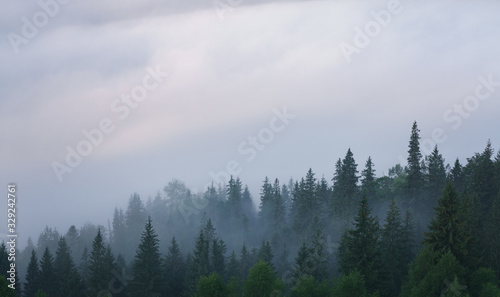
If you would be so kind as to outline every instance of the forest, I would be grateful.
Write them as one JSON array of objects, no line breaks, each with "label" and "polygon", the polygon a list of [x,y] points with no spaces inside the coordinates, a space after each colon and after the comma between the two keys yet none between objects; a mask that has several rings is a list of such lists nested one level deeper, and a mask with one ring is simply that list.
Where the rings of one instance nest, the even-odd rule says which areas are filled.
[{"label": "forest", "polygon": [[16,290],[9,289],[9,261],[5,241],[0,247],[0,296],[53,297],[136,297],[171,296],[180,297],[277,296],[308,297],[459,297],[500,297],[500,151],[496,152],[488,140],[483,151],[474,153],[465,160],[456,159],[448,165],[436,145],[430,155],[423,156],[420,145],[420,130],[414,121],[409,138],[407,164],[397,164],[380,177],[376,174],[374,162],[370,157],[359,167],[350,148],[339,160],[327,160],[333,164],[331,177],[318,177],[312,169],[304,169],[305,177],[283,181],[264,175],[259,197],[254,197],[238,177],[232,177],[227,184],[212,185],[201,193],[192,193],[182,181],[173,179],[153,198],[143,200],[137,193],[131,195],[126,209],[115,208],[107,226],[88,224],[79,227],[71,226],[62,232],[47,226],[35,242],[30,238],[25,248],[17,252]]}]

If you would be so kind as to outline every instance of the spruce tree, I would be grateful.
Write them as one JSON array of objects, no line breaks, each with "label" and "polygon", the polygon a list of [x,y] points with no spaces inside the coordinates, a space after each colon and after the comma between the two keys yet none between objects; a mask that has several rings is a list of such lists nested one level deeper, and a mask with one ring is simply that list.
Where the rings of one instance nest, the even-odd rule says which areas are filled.
[{"label": "spruce tree", "polygon": [[84,296],[85,287],[78,273],[75,265],[71,256],[71,252],[68,246],[64,237],[61,237],[58,246],[54,263],[54,267],[55,275],[57,286],[57,296],[66,297],[71,297]]},{"label": "spruce tree", "polygon": [[40,270],[38,264],[38,259],[35,251],[33,248],[31,255],[27,270],[25,280],[26,278],[26,282],[24,284],[24,296],[27,297],[35,297],[35,295],[39,288],[39,282]]},{"label": "spruce tree", "polygon": [[467,263],[466,259],[467,253],[466,247],[470,237],[465,228],[465,223],[459,214],[459,204],[458,195],[456,192],[452,183],[448,183],[445,188],[442,197],[438,200],[438,205],[435,209],[435,216],[432,220],[429,226],[429,231],[424,233],[424,243],[430,245],[434,251],[436,251],[439,257],[443,255],[449,250],[458,260],[462,264]]},{"label": "spruce tree", "polygon": [[242,297],[256,297],[271,296],[271,294],[278,294],[283,292],[284,287],[280,280],[276,277],[271,266],[266,262],[259,260],[250,270],[247,280],[244,283]]},{"label": "spruce tree", "polygon": [[78,267],[78,270],[81,276],[84,283],[87,283],[89,278],[89,256],[87,247],[84,247],[82,254],[80,258],[80,263]]},{"label": "spruce tree", "polygon": [[258,252],[258,259],[265,262],[271,267],[274,269],[273,259],[274,257],[269,241],[262,241],[261,247],[260,248]]},{"label": "spruce tree", "polygon": [[267,227],[272,225],[272,221],[274,208],[273,189],[267,177],[265,177],[261,190],[260,200],[259,213],[259,218],[262,224]]},{"label": "spruce tree", "polygon": [[375,197],[376,195],[376,185],[375,172],[374,165],[370,156],[368,159],[365,164],[365,168],[361,173],[361,191],[367,198],[370,203]]},{"label": "spruce tree", "polygon": [[130,295],[139,297],[144,296],[160,296],[162,288],[161,287],[161,258],[159,250],[159,242],[151,221],[151,217],[148,217],[144,232],[142,233],[141,240],[136,253],[132,267],[133,278],[130,283]]},{"label": "spruce tree", "polygon": [[424,184],[424,177],[422,172],[421,163],[422,155],[420,151],[420,138],[419,134],[420,130],[418,128],[416,120],[412,127],[409,145],[408,156],[407,160],[408,164],[407,176],[406,181],[406,190],[410,204],[411,205],[415,205],[421,190]]},{"label": "spruce tree", "polygon": [[225,262],[226,245],[223,240],[219,239],[213,239],[212,244],[211,266],[211,272],[215,272],[219,275],[225,275],[225,271],[226,267]]},{"label": "spruce tree", "polygon": [[92,245],[92,249],[89,260],[88,269],[88,290],[90,295],[96,295],[102,290],[108,289],[108,284],[110,280],[107,278],[108,274],[105,270],[105,260],[106,249],[103,242],[103,237],[99,228],[97,234],[95,237]]},{"label": "spruce tree", "polygon": [[238,260],[234,251],[232,251],[231,255],[229,258],[226,271],[226,280],[228,280],[233,277],[239,277],[240,273],[240,264]]},{"label": "spruce tree", "polygon": [[448,176],[448,180],[449,180],[453,183],[455,187],[458,192],[462,192],[463,190],[464,184],[463,169],[461,164],[460,163],[458,157],[455,161],[454,165],[450,172]]},{"label": "spruce tree", "polygon": [[314,264],[311,255],[312,252],[310,248],[309,249],[304,241],[299,249],[293,266],[292,275],[294,282],[297,283],[301,278],[311,276],[313,271]]},{"label": "spruce tree", "polygon": [[364,195],[358,209],[358,213],[354,220],[354,228],[346,230],[342,236],[338,251],[338,260],[340,269],[342,273],[348,275],[352,270],[357,270],[364,276],[368,290],[373,291],[376,287],[376,282],[378,275],[378,263],[379,259],[378,246],[379,230],[378,217],[371,217],[371,210],[368,206],[368,201]]},{"label": "spruce tree", "polygon": [[381,232],[380,248],[381,260],[381,280],[380,289],[384,296],[394,297],[399,296],[399,290],[403,280],[403,278],[407,270],[406,264],[404,258],[405,240],[405,236],[403,228],[403,222],[399,210],[393,199],[386,216],[385,223]]},{"label": "spruce tree", "polygon": [[443,156],[439,153],[437,145],[436,145],[428,159],[428,169],[427,167],[428,174],[427,181],[428,197],[428,201],[430,205],[435,205],[435,201],[440,197],[443,189],[446,183],[446,173]]},{"label": "spruce tree", "polygon": [[168,252],[165,258],[164,263],[165,287],[165,292],[166,296],[180,296],[184,290],[184,282],[186,271],[185,262],[183,256],[175,238],[173,236],[171,244],[168,249]]},{"label": "spruce tree", "polygon": [[336,167],[336,172],[334,177],[333,194],[334,209],[338,217],[348,224],[355,213],[359,201],[359,195],[358,182],[359,178],[358,174],[357,165],[354,159],[353,154],[349,148],[341,164],[337,163]]},{"label": "spruce tree", "polygon": [[47,246],[46,247],[40,262],[39,288],[45,292],[50,296],[57,296],[58,284],[56,280],[56,274],[54,268],[54,260]]}]

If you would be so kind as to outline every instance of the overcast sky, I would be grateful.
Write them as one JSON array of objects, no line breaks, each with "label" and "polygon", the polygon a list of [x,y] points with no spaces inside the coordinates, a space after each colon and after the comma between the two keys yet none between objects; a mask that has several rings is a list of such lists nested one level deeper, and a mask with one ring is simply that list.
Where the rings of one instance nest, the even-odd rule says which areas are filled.
[{"label": "overcast sky", "polygon": [[[18,232],[24,245],[29,235],[36,241],[45,224],[64,232],[73,224],[80,226],[87,222],[106,225],[116,207],[126,208],[129,196],[136,191],[144,200],[160,191],[173,177],[184,181],[196,192],[212,181],[211,173],[235,171],[257,200],[261,183],[265,176],[285,182],[291,177],[300,179],[311,166],[317,177],[333,178],[334,162],[351,148],[361,171],[369,155],[373,160],[379,177],[392,166],[405,160],[411,126],[414,120],[418,122],[422,138],[431,147],[435,141],[448,163],[459,157],[462,163],[475,152],[482,151],[489,138],[497,152],[500,145],[500,68],[498,31],[500,4],[496,1],[255,1],[246,0],[152,1],[128,0],[119,2],[67,0],[58,2],[42,0],[42,7],[34,1],[7,1],[0,12],[0,179],[7,192],[7,182],[16,182],[18,187]],[[95,137],[93,145],[84,134],[83,129]],[[7,230],[5,221],[0,227],[3,237]],[[0,206],[0,212],[6,214],[5,200]]]}]

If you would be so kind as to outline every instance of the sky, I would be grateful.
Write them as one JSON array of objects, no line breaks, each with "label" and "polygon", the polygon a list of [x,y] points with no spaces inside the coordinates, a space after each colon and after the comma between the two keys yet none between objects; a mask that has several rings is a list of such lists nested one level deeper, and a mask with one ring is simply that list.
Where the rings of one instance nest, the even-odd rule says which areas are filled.
[{"label": "sky", "polygon": [[[248,185],[256,203],[264,177],[277,178],[283,183],[290,178],[301,178],[311,167],[318,178],[332,179],[336,160],[344,157],[350,147],[361,172],[367,158],[371,155],[378,177],[386,174],[388,169],[398,163],[405,164],[412,122],[417,120],[424,154],[428,154],[435,144],[449,164],[458,157],[463,164],[473,153],[482,151],[490,138],[496,153],[500,147],[500,71],[498,28],[500,3],[493,1],[255,1],[248,0],[154,1],[127,0],[120,2],[120,8],[110,1],[42,0],[4,3],[0,15],[0,180],[7,194],[7,183],[17,183],[17,232],[22,245],[30,235],[35,241],[46,224],[64,233],[70,225],[82,226],[85,222],[106,225],[116,207],[126,208],[130,195],[136,192],[145,200],[156,195],[174,178],[184,181],[193,192],[200,191],[213,181],[221,182],[232,173]],[[3,238],[7,232],[6,218],[0,225],[0,234]],[[2,217],[8,212],[5,200],[0,206]]]}]

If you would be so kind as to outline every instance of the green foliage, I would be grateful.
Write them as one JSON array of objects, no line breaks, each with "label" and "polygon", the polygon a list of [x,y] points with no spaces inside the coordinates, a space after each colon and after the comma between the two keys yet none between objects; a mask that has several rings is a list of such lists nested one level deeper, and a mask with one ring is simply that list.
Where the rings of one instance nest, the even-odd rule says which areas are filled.
[{"label": "green foliage", "polygon": [[58,284],[57,283],[56,276],[54,268],[54,260],[48,248],[46,247],[41,259],[40,264],[39,288],[45,292],[50,296],[55,296],[57,293]]},{"label": "green foliage", "polygon": [[368,159],[365,164],[365,168],[361,173],[361,190],[362,194],[366,196],[369,202],[370,201],[371,201],[375,198],[376,194],[377,184],[375,178],[375,172],[374,165],[370,156]]},{"label": "green foliage", "polygon": [[354,229],[346,230],[343,235],[338,250],[338,260],[341,272],[347,274],[354,270],[358,270],[365,279],[367,287],[371,292],[375,289],[378,276],[378,265],[377,261],[379,256],[378,247],[379,230],[378,217],[371,217],[371,210],[368,206],[367,199],[363,196],[358,210],[358,214],[355,218]]},{"label": "green foliage", "polygon": [[425,238],[423,242],[430,246],[441,256],[449,251],[462,263],[466,263],[467,247],[466,249],[470,237],[465,227],[465,223],[463,219],[459,214],[459,204],[458,195],[455,190],[452,183],[448,183],[445,188],[442,196],[438,202],[438,206],[435,210],[435,216],[432,220],[429,227],[429,231],[424,233]]},{"label": "green foliage", "polygon": [[324,297],[329,295],[331,290],[330,286],[326,281],[322,282],[318,282],[312,275],[308,276],[305,276],[299,279],[296,285],[292,288],[290,297]]},{"label": "green foliage", "polygon": [[159,244],[156,233],[152,226],[151,219],[148,218],[144,231],[141,237],[141,241],[138,247],[132,267],[133,278],[130,283],[130,295],[139,297],[144,296],[158,296],[161,291],[161,259],[159,251]]},{"label": "green foliage", "polygon": [[35,297],[49,297],[49,295],[44,291],[40,289],[40,290],[37,291],[35,295]]},{"label": "green foliage", "polygon": [[261,260],[260,260],[250,269],[248,277],[243,286],[243,297],[256,297],[269,296],[275,292],[282,292],[284,288],[283,284],[275,275],[271,266],[267,263]]},{"label": "green foliage", "polygon": [[384,296],[398,296],[402,282],[407,270],[407,264],[405,260],[405,248],[406,240],[403,228],[403,224],[399,209],[393,200],[389,208],[381,234],[380,246],[381,262],[381,270],[379,287]]},{"label": "green foliage", "polygon": [[410,266],[408,282],[403,286],[401,296],[416,297],[441,296],[439,294],[459,294],[456,296],[461,296],[467,292],[464,278],[466,270],[458,261],[450,251],[446,252],[443,256],[439,257],[437,253],[428,247],[424,247],[418,254],[415,260]]},{"label": "green foliage", "polygon": [[202,276],[197,283],[197,287],[195,297],[225,297],[229,296],[229,292],[226,286],[222,277],[215,272],[208,276]]},{"label": "green foliage", "polygon": [[97,234],[95,237],[92,245],[92,249],[89,261],[88,270],[89,274],[88,279],[88,289],[90,295],[97,295],[100,291],[108,288],[108,284],[110,280],[106,277],[110,274],[105,270],[105,260],[106,249],[104,245],[103,238],[99,228]]},{"label": "green foliage", "polygon": [[26,282],[24,285],[24,291],[25,297],[34,297],[39,288],[39,282],[40,270],[38,264],[38,259],[35,250],[33,249],[31,253],[31,256],[30,261],[28,265],[26,276]]},{"label": "green foliage", "polygon": [[17,295],[15,290],[10,288],[9,287],[8,285],[10,284],[5,278],[3,275],[0,275],[0,296],[5,297],[16,297]]},{"label": "green foliage", "polygon": [[355,212],[359,199],[359,191],[357,183],[359,179],[358,174],[357,165],[354,159],[353,154],[349,148],[343,161],[337,160],[335,174],[333,180],[333,210],[336,215],[347,222],[349,222]]},{"label": "green foliage", "polygon": [[[481,292],[486,285],[491,284],[494,288],[498,284],[498,280],[493,269],[481,267],[475,271],[472,275],[470,283],[470,288],[469,292],[470,292],[472,296],[482,296]],[[495,290],[490,288],[487,291]]]},{"label": "green foliage", "polygon": [[420,151],[420,138],[419,134],[420,130],[418,128],[416,120],[412,126],[411,134],[410,138],[408,154],[407,163],[408,161],[408,167],[406,181],[406,188],[407,194],[410,200],[410,203],[414,204],[424,184],[424,179],[421,164],[422,155]]},{"label": "green foliage", "polygon": [[336,280],[334,283],[332,292],[333,292],[332,296],[337,297],[350,297],[355,296],[360,297],[364,297],[368,296],[368,292],[365,285],[365,281],[363,275],[357,270],[351,270],[347,275],[342,275],[340,279]]},{"label": "green foliage", "polygon": [[171,296],[180,296],[184,289],[184,280],[186,272],[185,263],[184,259],[176,240],[175,237],[173,237],[166,256],[164,263],[164,269],[163,267],[165,278],[165,291],[166,295]]}]

